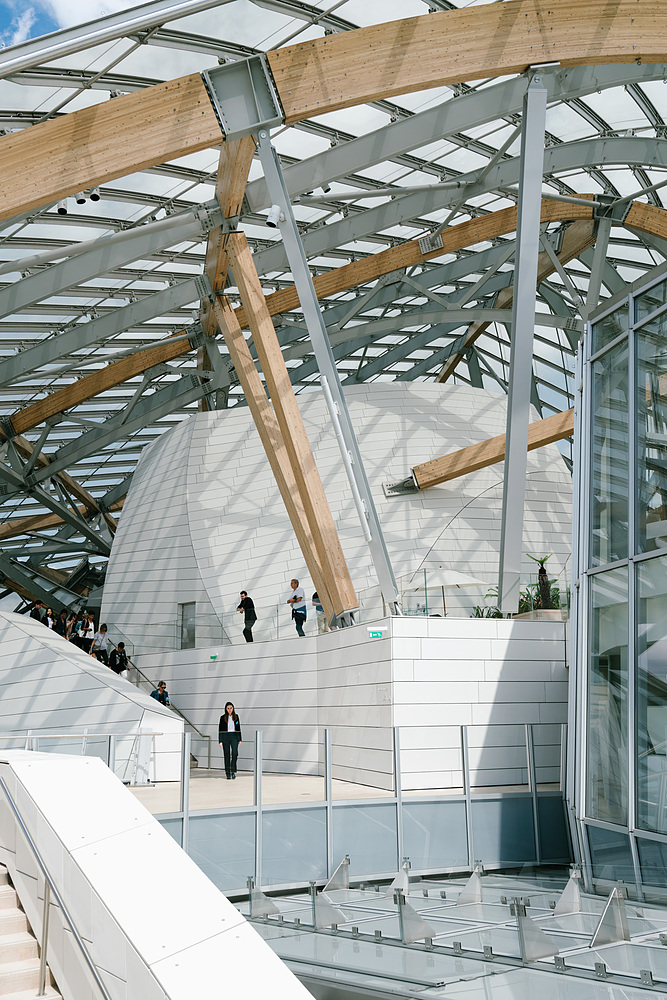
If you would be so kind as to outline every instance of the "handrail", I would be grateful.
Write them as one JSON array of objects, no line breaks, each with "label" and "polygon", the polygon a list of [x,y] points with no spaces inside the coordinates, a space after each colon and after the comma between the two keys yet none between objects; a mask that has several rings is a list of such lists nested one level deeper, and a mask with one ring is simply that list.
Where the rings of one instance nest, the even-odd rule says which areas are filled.
[{"label": "handrail", "polygon": [[[203,733],[190,721],[186,715],[170,702],[169,708],[176,714],[201,738],[207,741],[207,766],[210,770],[211,762],[211,737]],[[154,684],[141,669],[128,657],[128,664],[132,666],[139,676],[151,686]]]},{"label": "handrail", "polygon": [[103,738],[116,737],[129,739],[138,736],[173,736],[173,733],[157,732],[150,730],[139,730],[137,731],[113,733],[94,733],[86,732],[48,733],[21,732],[13,734],[4,734],[0,733],[0,740],[34,739],[37,740],[43,739],[86,738]]},{"label": "handrail", "polygon": [[[50,889],[59,906],[93,976],[105,1000],[112,1000],[84,943],[68,911],[19,812],[4,779],[0,776],[0,784],[19,825]],[[44,954],[47,948],[43,947]]]}]

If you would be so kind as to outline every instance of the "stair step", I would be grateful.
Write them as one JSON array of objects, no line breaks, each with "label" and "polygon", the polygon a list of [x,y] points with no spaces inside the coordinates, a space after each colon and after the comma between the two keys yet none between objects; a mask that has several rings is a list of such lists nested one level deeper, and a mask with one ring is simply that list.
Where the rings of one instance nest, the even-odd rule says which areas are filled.
[{"label": "stair step", "polygon": [[28,922],[24,912],[16,908],[17,909],[0,910],[0,935],[13,934],[17,934],[28,930]]},{"label": "stair step", "polygon": [[18,898],[16,892],[12,886],[8,885],[0,885],[0,910],[13,909],[18,908]]},{"label": "stair step", "polygon": [[32,934],[28,932],[18,933],[19,934],[3,935],[0,939],[0,969],[4,963],[10,963],[38,958],[38,945],[36,940]]},{"label": "stair step", "polygon": [[[27,991],[21,991],[3,995],[2,1000],[36,1000],[36,989],[32,989]],[[50,986],[47,985],[43,1000],[63,1000],[62,996],[57,990]]]},{"label": "stair step", "polygon": [[0,864],[0,886],[9,884],[9,877],[8,872],[6,867]]},{"label": "stair step", "polygon": [[0,966],[0,997],[4,997],[8,994],[39,988],[39,960],[35,958],[27,960],[4,964]]}]

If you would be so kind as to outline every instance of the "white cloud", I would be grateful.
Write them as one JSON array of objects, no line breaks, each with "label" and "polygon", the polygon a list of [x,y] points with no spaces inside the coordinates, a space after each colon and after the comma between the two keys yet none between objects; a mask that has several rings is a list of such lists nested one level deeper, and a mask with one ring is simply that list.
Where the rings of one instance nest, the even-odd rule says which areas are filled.
[{"label": "white cloud", "polygon": [[30,32],[37,19],[35,8],[29,7],[21,13],[17,15],[3,32],[0,36],[0,41],[3,46],[11,46],[19,44],[25,41],[30,36]]},{"label": "white cloud", "polygon": [[70,27],[89,22],[106,15],[137,6],[136,0],[91,0],[50,0],[41,0],[40,5],[51,18],[61,27]]}]

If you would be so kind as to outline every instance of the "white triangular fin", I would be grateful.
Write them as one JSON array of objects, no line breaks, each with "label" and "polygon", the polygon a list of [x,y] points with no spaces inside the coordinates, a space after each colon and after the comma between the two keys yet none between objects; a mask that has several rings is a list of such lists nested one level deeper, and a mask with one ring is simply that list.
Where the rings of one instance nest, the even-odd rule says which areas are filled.
[{"label": "white triangular fin", "polygon": [[517,918],[522,957],[525,962],[531,962],[558,954],[559,950],[557,945],[553,942],[531,918],[520,914]]},{"label": "white triangular fin", "polygon": [[387,897],[393,896],[395,890],[400,889],[406,898],[409,894],[409,882],[407,870],[404,867],[397,875],[389,887],[388,885],[384,895]]},{"label": "white triangular fin", "polygon": [[250,888],[250,911],[252,918],[278,914],[279,910],[275,903],[258,888]]},{"label": "white triangular fin", "polygon": [[471,875],[457,900],[456,905],[465,905],[471,903],[477,903],[482,902],[482,882],[479,874],[475,871]]},{"label": "white triangular fin", "polygon": [[321,929],[328,927],[345,923],[346,919],[345,915],[326,898],[322,892],[315,897],[315,918],[316,928]]},{"label": "white triangular fin", "polygon": [[555,916],[581,912],[580,880],[578,875],[572,874],[553,911]]},{"label": "white triangular fin", "polygon": [[345,889],[349,889],[349,866],[350,862],[348,856],[342,860],[322,891],[326,892],[332,890]]},{"label": "white triangular fin", "polygon": [[589,946],[591,948],[614,943],[624,940],[630,940],[624,897],[617,886],[611,892]]},{"label": "white triangular fin", "polygon": [[427,938],[431,938],[435,937],[436,932],[421,916],[416,910],[407,903],[402,903],[402,917],[403,943],[408,944]]}]

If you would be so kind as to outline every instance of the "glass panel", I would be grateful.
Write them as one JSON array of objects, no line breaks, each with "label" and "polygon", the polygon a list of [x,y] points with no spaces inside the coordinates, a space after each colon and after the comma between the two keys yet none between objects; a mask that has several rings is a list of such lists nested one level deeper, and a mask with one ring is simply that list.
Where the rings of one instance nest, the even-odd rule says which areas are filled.
[{"label": "glass panel", "polygon": [[377,803],[363,806],[333,806],[334,862],[336,865],[347,853],[350,857],[350,877],[396,873],[398,869],[397,847],[396,808],[394,804]]},{"label": "glass panel", "polygon": [[655,285],[635,299],[635,322],[640,322],[643,318],[652,313],[661,306],[667,303],[667,281],[663,281]]},{"label": "glass panel", "polygon": [[638,372],[637,377],[637,404],[638,544],[639,552],[667,547],[667,313],[663,313],[637,333]]},{"label": "glass panel", "polygon": [[667,888],[667,844],[637,838],[637,843],[642,881],[647,884]]},{"label": "glass panel", "polygon": [[255,858],[254,854],[255,832],[255,814],[228,814],[191,816],[189,824],[189,854],[192,859],[221,891],[230,891],[235,889],[246,890],[247,876],[254,876]]},{"label": "glass panel", "polygon": [[475,856],[483,859],[486,864],[497,863],[522,863],[532,861],[536,859],[532,810],[532,803],[529,797],[512,798],[508,795],[499,800],[473,800],[471,814]]},{"label": "glass panel", "polygon": [[403,803],[404,850],[414,869],[441,869],[468,866],[465,802],[434,801],[419,803]]},{"label": "glass panel", "polygon": [[623,881],[630,884],[635,882],[634,870],[628,835],[595,827],[588,826],[589,845],[592,861],[593,877],[610,881]]},{"label": "glass panel", "polygon": [[628,327],[628,306],[626,302],[620,309],[594,324],[592,328],[593,339],[592,354],[596,353],[623,333],[627,333]]},{"label": "glass panel", "polygon": [[638,565],[637,648],[638,669],[637,684],[637,753],[638,787],[637,820],[639,827],[658,833],[667,833],[667,561],[667,557],[659,557]]},{"label": "glass panel", "polygon": [[587,767],[588,815],[593,818],[626,825],[627,821],[627,723],[628,649],[627,566],[591,577],[590,646],[590,659]]},{"label": "glass panel", "polygon": [[592,527],[591,554],[593,566],[626,558],[628,553],[628,349],[625,342],[593,364],[592,482],[591,497],[591,515]]},{"label": "glass panel", "polygon": [[[326,878],[326,810],[322,808],[311,809],[267,811],[263,813],[262,868],[262,885],[295,883]],[[335,865],[341,859],[334,859]]]},{"label": "glass panel", "polygon": [[195,648],[195,634],[196,602],[192,602],[179,605],[180,610],[181,638],[181,649],[191,649]]}]

